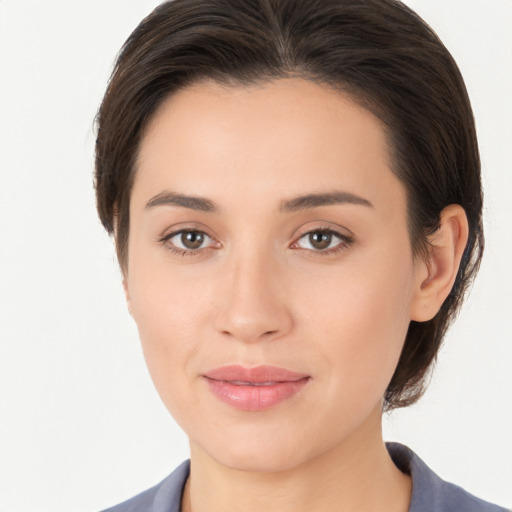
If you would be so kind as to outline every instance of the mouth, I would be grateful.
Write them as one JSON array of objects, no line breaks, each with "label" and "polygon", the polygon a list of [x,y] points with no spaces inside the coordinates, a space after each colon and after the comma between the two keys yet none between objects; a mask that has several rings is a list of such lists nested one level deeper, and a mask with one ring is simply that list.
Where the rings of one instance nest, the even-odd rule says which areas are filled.
[{"label": "mouth", "polygon": [[203,376],[207,382],[209,389],[215,397],[237,409],[245,411],[262,411],[274,407],[298,394],[311,379],[308,375],[273,366],[261,366],[253,368],[247,368],[236,365],[217,368],[206,372]]}]

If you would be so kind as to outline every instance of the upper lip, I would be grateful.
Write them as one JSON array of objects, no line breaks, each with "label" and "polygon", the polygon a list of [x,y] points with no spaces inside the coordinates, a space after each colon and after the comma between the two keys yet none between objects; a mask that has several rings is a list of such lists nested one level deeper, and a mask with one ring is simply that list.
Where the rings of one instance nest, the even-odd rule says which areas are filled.
[{"label": "upper lip", "polygon": [[274,366],[261,366],[249,368],[238,365],[229,365],[212,369],[204,373],[203,376],[213,380],[242,383],[257,383],[280,382],[294,382],[309,377],[309,375]]}]

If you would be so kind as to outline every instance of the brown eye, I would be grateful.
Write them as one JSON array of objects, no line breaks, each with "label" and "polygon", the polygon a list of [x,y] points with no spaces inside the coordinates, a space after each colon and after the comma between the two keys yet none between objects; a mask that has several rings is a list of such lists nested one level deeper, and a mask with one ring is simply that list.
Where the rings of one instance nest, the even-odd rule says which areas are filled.
[{"label": "brown eye", "polygon": [[332,234],[328,232],[313,232],[308,235],[310,245],[314,248],[318,250],[323,250],[329,247],[331,243],[332,239]]},{"label": "brown eye", "polygon": [[340,248],[340,249],[350,245],[351,241],[349,238],[334,231],[328,230],[316,230],[303,234],[294,245],[296,248],[305,249],[314,252],[323,252],[327,253],[333,250]]},{"label": "brown eye", "polygon": [[208,235],[204,232],[196,230],[181,230],[165,237],[162,241],[171,249],[177,252],[184,253],[189,253],[198,252],[203,249],[211,247],[215,245],[215,241]]},{"label": "brown eye", "polygon": [[205,237],[203,233],[195,231],[186,231],[181,233],[180,240],[183,247],[187,249],[199,249],[204,242]]}]

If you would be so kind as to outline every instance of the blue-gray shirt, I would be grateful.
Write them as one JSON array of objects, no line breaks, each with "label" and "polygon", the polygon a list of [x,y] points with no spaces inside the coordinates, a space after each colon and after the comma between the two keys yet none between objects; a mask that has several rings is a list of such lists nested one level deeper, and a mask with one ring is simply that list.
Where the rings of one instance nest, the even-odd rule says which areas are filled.
[{"label": "blue-gray shirt", "polygon": [[[396,466],[403,472],[411,475],[413,484],[411,501],[409,512],[508,512],[504,508],[491,504],[473,496],[461,488],[443,480],[434,473],[412,450],[398,443],[387,443],[388,450]],[[184,486],[189,474],[190,465],[188,460],[179,466],[175,471],[159,484],[127,501],[109,509],[103,512],[180,512],[182,494]]]}]

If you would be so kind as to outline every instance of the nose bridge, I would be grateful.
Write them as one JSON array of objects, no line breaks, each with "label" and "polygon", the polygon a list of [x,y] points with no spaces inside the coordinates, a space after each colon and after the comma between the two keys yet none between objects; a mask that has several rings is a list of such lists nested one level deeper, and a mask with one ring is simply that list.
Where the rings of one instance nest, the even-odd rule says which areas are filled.
[{"label": "nose bridge", "polygon": [[216,326],[218,330],[239,340],[248,342],[278,337],[287,332],[291,328],[292,320],[290,312],[284,298],[283,275],[279,268],[279,263],[269,250],[259,250],[247,246],[245,250],[235,251],[226,258],[222,291],[223,296],[219,298],[219,307],[217,311]]}]

